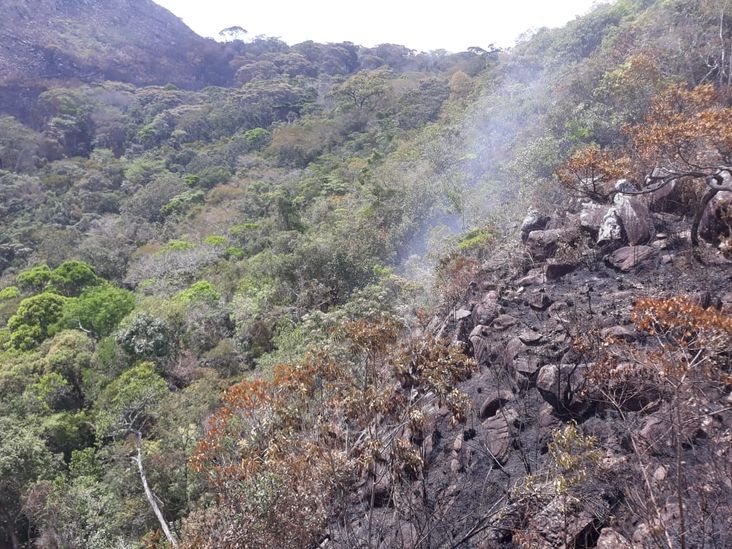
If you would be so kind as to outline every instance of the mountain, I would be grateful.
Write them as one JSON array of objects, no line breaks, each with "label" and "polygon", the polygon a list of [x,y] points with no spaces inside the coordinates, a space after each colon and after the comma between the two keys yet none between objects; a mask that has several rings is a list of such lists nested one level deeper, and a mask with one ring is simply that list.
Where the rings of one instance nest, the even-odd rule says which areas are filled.
[{"label": "mountain", "polygon": [[232,79],[222,47],[214,41],[199,37],[175,16],[150,0],[39,0],[31,3],[20,0],[10,0],[3,5],[3,16],[0,22],[0,89],[5,90],[3,103],[7,111],[12,101],[11,96],[21,90],[46,88],[53,84],[110,80],[132,83],[136,85],[171,84],[184,88],[198,88],[211,84],[226,84]]},{"label": "mountain", "polygon": [[396,44],[288,44],[267,36],[219,45],[201,39],[150,1],[5,3],[0,124],[0,549],[85,547],[443,548],[731,547],[732,543],[730,466],[732,330],[732,167],[732,23],[729,0],[617,0],[559,29],[541,29],[510,50],[418,53]]}]

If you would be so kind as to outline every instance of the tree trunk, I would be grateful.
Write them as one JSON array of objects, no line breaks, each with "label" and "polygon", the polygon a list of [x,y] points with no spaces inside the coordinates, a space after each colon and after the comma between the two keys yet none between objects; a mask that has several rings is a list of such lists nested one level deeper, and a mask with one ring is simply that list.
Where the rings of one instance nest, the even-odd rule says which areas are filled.
[{"label": "tree trunk", "polygon": [[178,545],[176,538],[173,535],[156,501],[155,496],[148,484],[142,461],[141,442],[141,437],[138,433],[137,438],[137,456],[131,459],[137,464],[143,488],[147,499],[167,539],[174,549],[177,549]]}]

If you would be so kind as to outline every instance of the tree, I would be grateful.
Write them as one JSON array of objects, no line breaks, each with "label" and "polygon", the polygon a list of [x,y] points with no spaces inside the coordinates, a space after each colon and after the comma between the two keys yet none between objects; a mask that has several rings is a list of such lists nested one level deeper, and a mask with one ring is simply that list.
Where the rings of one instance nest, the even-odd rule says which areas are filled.
[{"label": "tree", "polygon": [[109,335],[123,318],[135,308],[135,295],[126,290],[114,287],[110,283],[85,289],[79,297],[71,298],[64,304],[63,315],[60,324],[68,328],[79,329],[97,338]]},{"label": "tree", "polygon": [[145,358],[162,357],[167,355],[172,344],[172,339],[169,326],[164,320],[143,312],[134,316],[124,328],[117,333],[116,340],[124,350],[134,357],[139,358]]},{"label": "tree", "polygon": [[0,530],[5,542],[9,542],[12,549],[19,549],[23,546],[21,542],[22,509],[21,505],[22,499],[33,483],[41,479],[52,479],[59,469],[60,460],[48,450],[42,439],[39,425],[34,422],[24,422],[8,417],[1,417],[0,422]]},{"label": "tree", "polygon": [[97,421],[99,435],[115,438],[132,434],[135,442],[135,455],[129,458],[135,463],[146,498],[168,540],[175,549],[178,541],[173,535],[149,485],[143,461],[143,437],[149,430],[155,420],[156,410],[160,403],[168,394],[167,384],[154,370],[154,364],[147,362],[143,362],[125,372],[107,386],[98,399],[98,414]]},{"label": "tree", "polygon": [[75,260],[68,260],[63,262],[55,269],[50,273],[49,284],[49,289],[67,297],[78,296],[86,287],[99,285],[102,281],[94,272],[92,268],[86,262]]},{"label": "tree", "polygon": [[29,350],[33,348],[52,334],[53,328],[63,315],[63,309],[67,299],[54,293],[45,292],[25,299],[21,302],[16,312],[8,321],[7,325],[11,333],[9,343],[11,347],[21,350]]},{"label": "tree", "polygon": [[628,126],[623,131],[628,137],[628,144],[617,150],[602,150],[595,146],[589,146],[575,153],[557,172],[560,181],[578,194],[594,198],[610,196],[618,191],[610,187],[610,182],[620,175],[643,183],[640,191],[622,190],[623,194],[648,194],[678,182],[703,181],[708,189],[696,208],[691,228],[691,241],[693,246],[698,246],[698,229],[703,214],[708,204],[718,192],[732,192],[732,134],[725,129],[732,127],[732,108],[723,106],[714,87],[708,84],[689,89],[681,85],[670,86],[653,100],[649,111],[642,123]]},{"label": "tree", "polygon": [[343,106],[349,105],[361,110],[367,107],[373,108],[381,97],[386,93],[391,72],[387,69],[378,69],[374,70],[364,70],[357,73],[338,86],[334,90],[334,95],[341,99]]}]

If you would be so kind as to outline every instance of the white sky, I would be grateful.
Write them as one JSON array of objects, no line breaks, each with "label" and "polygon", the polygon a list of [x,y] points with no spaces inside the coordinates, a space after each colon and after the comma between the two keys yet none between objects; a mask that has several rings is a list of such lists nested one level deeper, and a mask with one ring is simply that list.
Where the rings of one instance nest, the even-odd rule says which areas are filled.
[{"label": "white sky", "polygon": [[532,29],[560,26],[590,10],[596,0],[452,0],[439,3],[427,0],[367,0],[356,3],[343,0],[154,0],[178,16],[197,33],[203,36],[218,38],[219,31],[227,27],[240,26],[248,31],[247,38],[263,35],[280,38],[290,45],[307,40],[324,43],[348,41],[368,47],[384,43],[398,44],[421,51],[444,49],[451,52],[463,51],[471,46],[487,47],[491,44],[509,48],[520,34]]}]

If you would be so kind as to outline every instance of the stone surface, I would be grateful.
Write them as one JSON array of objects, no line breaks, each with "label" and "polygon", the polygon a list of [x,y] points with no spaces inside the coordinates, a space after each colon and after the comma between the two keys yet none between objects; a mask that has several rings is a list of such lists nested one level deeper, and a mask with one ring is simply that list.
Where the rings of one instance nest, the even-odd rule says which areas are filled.
[{"label": "stone surface", "polygon": [[510,408],[504,408],[502,413],[497,414],[483,421],[482,425],[486,433],[486,448],[495,461],[501,464],[505,464],[509,455],[512,439],[510,425],[518,419],[518,413],[514,410]]},{"label": "stone surface", "polygon": [[512,316],[503,314],[499,316],[492,322],[491,327],[495,330],[500,331],[504,331],[518,323],[518,319]]},{"label": "stone surface", "polygon": [[474,325],[490,325],[493,320],[500,314],[500,306],[498,303],[498,294],[494,291],[490,291],[482,295],[480,300],[474,307],[472,313],[472,317]]},{"label": "stone surface", "polygon": [[616,250],[606,258],[607,263],[613,267],[622,271],[627,272],[632,270],[647,262],[651,264],[655,263],[655,259],[657,255],[657,250],[649,246],[628,246]]},{"label": "stone surface", "polygon": [[595,547],[598,549],[635,549],[632,543],[614,529],[609,527],[605,527],[601,531]]},{"label": "stone surface", "polygon": [[473,351],[473,355],[479,365],[485,365],[489,363],[490,349],[490,341],[491,331],[489,327],[484,325],[479,325],[474,327],[470,334],[469,338]]},{"label": "stone surface", "polygon": [[579,410],[585,402],[585,398],[579,392],[584,388],[586,365],[560,364],[550,364],[544,366],[540,369],[535,386],[546,402],[550,404],[557,412],[562,413]]},{"label": "stone surface", "polygon": [[539,292],[530,294],[527,298],[527,302],[531,308],[535,310],[542,311],[546,310],[553,302],[545,292],[541,291]]},{"label": "stone surface", "polygon": [[479,416],[481,419],[485,419],[494,416],[503,405],[514,400],[514,395],[511,391],[505,390],[496,390],[488,395],[481,406]]},{"label": "stone surface", "polygon": [[602,220],[598,230],[597,243],[600,244],[621,241],[623,237],[623,232],[620,219],[615,208],[609,208]]},{"label": "stone surface", "polygon": [[560,263],[548,262],[545,268],[545,275],[547,280],[557,280],[566,275],[572,272],[577,268],[577,264],[564,263]]},{"label": "stone surface", "polygon": [[561,242],[566,241],[569,237],[569,232],[565,229],[550,229],[548,230],[536,230],[529,233],[525,242],[526,246],[531,253],[535,260],[544,260],[553,256],[556,252]]},{"label": "stone surface", "polygon": [[529,233],[536,230],[541,230],[545,228],[550,221],[550,217],[540,213],[535,208],[530,208],[527,213],[527,214],[522,223],[520,230],[523,243],[527,240]]},{"label": "stone surface", "polygon": [[593,202],[582,203],[579,218],[580,228],[588,232],[593,235],[597,235],[603,223],[603,221],[611,206],[598,204]]},{"label": "stone surface", "polygon": [[640,197],[617,194],[614,199],[616,212],[621,221],[622,225],[627,241],[631,245],[636,245],[649,242],[654,236],[655,231],[649,208],[646,204]]}]

